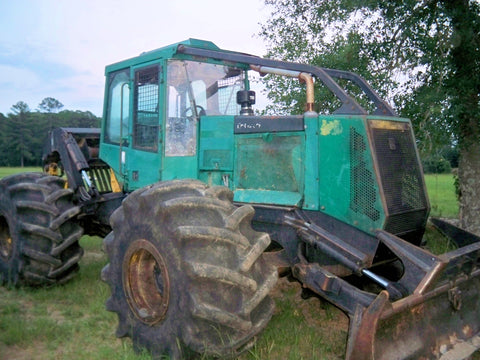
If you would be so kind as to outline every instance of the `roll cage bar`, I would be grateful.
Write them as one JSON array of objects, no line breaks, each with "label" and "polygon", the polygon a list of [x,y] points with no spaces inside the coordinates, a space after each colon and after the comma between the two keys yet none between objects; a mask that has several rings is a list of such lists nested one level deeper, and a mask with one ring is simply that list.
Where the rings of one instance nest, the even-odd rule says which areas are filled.
[{"label": "roll cage bar", "polygon": [[265,66],[308,73],[312,74],[318,79],[341,101],[342,105],[334,112],[335,114],[358,115],[366,115],[369,113],[341,87],[334,79],[342,79],[350,81],[359,87],[368,98],[377,107],[372,115],[397,116],[392,107],[379,97],[379,96],[363,78],[356,74],[348,71],[324,68],[311,65],[268,59],[252,55],[236,52],[225,52],[221,51],[204,49],[180,44],[177,48],[177,53],[188,55],[195,57],[208,58],[224,61],[249,64],[250,65]]}]

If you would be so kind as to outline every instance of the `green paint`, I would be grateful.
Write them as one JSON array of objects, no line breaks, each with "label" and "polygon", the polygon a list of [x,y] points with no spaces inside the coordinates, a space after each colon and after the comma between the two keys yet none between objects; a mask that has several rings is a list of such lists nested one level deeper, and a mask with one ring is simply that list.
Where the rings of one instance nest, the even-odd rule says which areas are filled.
[{"label": "green paint", "polygon": [[320,129],[319,146],[319,179],[320,210],[340,220],[353,225],[367,232],[371,232],[377,228],[381,228],[385,218],[371,152],[366,127],[366,117],[340,116],[324,116],[319,118]]}]

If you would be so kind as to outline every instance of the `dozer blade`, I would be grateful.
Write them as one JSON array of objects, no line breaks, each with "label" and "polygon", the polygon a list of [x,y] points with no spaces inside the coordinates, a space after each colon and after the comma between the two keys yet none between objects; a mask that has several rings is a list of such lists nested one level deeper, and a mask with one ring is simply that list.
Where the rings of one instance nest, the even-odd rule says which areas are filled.
[{"label": "dozer blade", "polygon": [[431,218],[430,220],[433,225],[444,235],[454,242],[458,247],[462,247],[480,241],[480,237],[474,234],[457,227],[445,220],[438,218]]},{"label": "dozer blade", "polygon": [[437,257],[432,255],[433,265],[425,264],[424,268],[431,268],[419,284],[409,295],[391,303],[388,291],[382,291],[368,307],[359,306],[351,317],[347,353],[347,360],[356,360],[433,359],[450,360],[467,358],[480,347],[480,243],[477,242]]}]

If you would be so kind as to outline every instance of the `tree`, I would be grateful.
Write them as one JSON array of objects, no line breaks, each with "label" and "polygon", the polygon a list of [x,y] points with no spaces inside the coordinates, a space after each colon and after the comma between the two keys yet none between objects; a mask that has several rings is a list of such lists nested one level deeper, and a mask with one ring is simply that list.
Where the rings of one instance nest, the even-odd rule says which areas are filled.
[{"label": "tree", "polygon": [[33,140],[33,130],[30,121],[30,110],[28,105],[24,101],[20,101],[13,105],[11,109],[13,113],[9,117],[10,121],[10,125],[6,133],[7,137],[10,141],[10,149],[19,159],[20,167],[25,167],[25,161],[33,159],[33,155],[29,148],[28,144]]},{"label": "tree", "polygon": [[59,111],[64,105],[59,101],[58,100],[51,97],[45,97],[41,102],[38,107],[40,111],[46,112],[49,113],[55,113]]},{"label": "tree", "polygon": [[41,102],[38,107],[39,111],[42,111],[48,114],[47,116],[49,123],[49,129],[53,129],[53,116],[52,114],[56,113],[64,106],[61,102],[54,98],[50,97],[45,97]]},{"label": "tree", "polygon": [[8,140],[6,136],[6,131],[8,127],[8,124],[7,119],[1,112],[0,115],[0,154],[3,154],[0,158],[0,166],[8,166],[9,163],[7,154],[9,153],[9,145]]},{"label": "tree", "polygon": [[12,105],[11,109],[14,115],[24,115],[30,112],[30,110],[29,105],[22,101],[18,101],[16,104]]},{"label": "tree", "polygon": [[[272,8],[272,17],[262,25],[261,35],[268,43],[267,56],[293,61],[307,62],[324,67],[332,67],[357,72],[367,79],[381,94],[389,99],[400,114],[411,118],[420,144],[421,153],[432,153],[441,145],[457,143],[460,155],[458,177],[460,189],[460,221],[464,228],[480,233],[480,180],[480,5],[478,0],[382,0],[319,0],[311,1],[265,0],[266,4]],[[289,85],[267,83],[270,98],[286,107],[296,105],[302,97],[285,93]]]}]

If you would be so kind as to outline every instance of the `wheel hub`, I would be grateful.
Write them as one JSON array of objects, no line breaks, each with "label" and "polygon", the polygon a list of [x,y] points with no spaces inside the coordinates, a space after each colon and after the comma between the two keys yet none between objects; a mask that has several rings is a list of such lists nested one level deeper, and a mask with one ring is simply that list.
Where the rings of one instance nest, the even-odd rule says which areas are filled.
[{"label": "wheel hub", "polygon": [[1,216],[0,217],[0,257],[1,257],[6,260],[10,259],[11,256],[13,251],[13,242],[12,238],[10,234],[9,227],[5,217]]},{"label": "wheel hub", "polygon": [[127,300],[130,307],[135,316],[144,323],[152,325],[163,320],[167,311],[169,302],[169,278],[166,264],[162,256],[152,243],[144,239],[140,239],[133,242],[129,247],[125,255],[122,268],[123,270],[123,283]]}]

